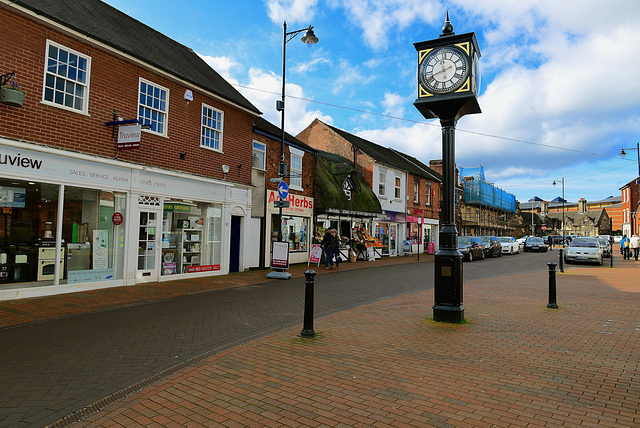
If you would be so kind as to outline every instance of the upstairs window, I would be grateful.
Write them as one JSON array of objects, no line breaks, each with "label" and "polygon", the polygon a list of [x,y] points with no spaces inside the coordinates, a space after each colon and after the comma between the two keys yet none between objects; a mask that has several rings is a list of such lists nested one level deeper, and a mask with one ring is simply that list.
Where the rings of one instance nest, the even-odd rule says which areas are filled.
[{"label": "upstairs window", "polygon": [[202,117],[201,140],[201,146],[222,152],[223,119],[223,112],[207,105],[203,104],[202,107]]},{"label": "upstairs window", "polygon": [[419,182],[414,182],[414,203],[419,203]]},{"label": "upstairs window", "polygon": [[427,182],[426,191],[425,205],[428,206],[432,205],[431,204],[432,190],[432,186],[430,182]]},{"label": "upstairs window", "polygon": [[86,114],[88,106],[90,63],[92,58],[62,46],[51,41],[47,41],[43,98],[44,103],[62,107]]},{"label": "upstairs window", "polygon": [[290,147],[289,149],[291,154],[290,161],[290,186],[297,189],[302,190],[302,161],[304,153],[300,150]]},{"label": "upstairs window", "polygon": [[255,141],[253,142],[252,163],[252,167],[258,169],[265,170],[266,168],[265,162],[266,154],[266,145]]},{"label": "upstairs window", "polygon": [[395,178],[395,190],[394,195],[395,199],[401,199],[401,177],[397,176]]},{"label": "upstairs window", "polygon": [[152,83],[146,80],[140,79],[139,106],[138,119],[145,125],[149,125],[151,131],[159,134],[165,136],[167,135],[167,125],[168,97],[169,91],[168,89]]},{"label": "upstairs window", "polygon": [[385,197],[386,195],[386,171],[381,170],[379,173],[378,186],[378,196]]}]

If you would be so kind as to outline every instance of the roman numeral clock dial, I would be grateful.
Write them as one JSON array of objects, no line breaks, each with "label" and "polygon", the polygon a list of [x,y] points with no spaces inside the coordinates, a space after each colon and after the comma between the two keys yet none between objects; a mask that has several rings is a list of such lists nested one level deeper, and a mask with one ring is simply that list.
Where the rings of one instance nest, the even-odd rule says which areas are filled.
[{"label": "roman numeral clock dial", "polygon": [[453,47],[436,48],[429,52],[421,63],[419,76],[420,82],[425,90],[434,94],[444,94],[453,92],[462,86],[468,77],[469,71],[468,61],[466,56],[460,49]]}]

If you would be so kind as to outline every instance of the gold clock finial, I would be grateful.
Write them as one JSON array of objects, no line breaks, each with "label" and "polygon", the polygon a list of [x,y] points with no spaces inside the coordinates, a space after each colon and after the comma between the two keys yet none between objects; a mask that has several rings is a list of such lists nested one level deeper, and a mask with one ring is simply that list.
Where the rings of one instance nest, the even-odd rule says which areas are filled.
[{"label": "gold clock finial", "polygon": [[451,23],[450,23],[448,11],[446,13],[446,20],[442,30],[443,35],[455,34],[453,32],[453,27]]}]

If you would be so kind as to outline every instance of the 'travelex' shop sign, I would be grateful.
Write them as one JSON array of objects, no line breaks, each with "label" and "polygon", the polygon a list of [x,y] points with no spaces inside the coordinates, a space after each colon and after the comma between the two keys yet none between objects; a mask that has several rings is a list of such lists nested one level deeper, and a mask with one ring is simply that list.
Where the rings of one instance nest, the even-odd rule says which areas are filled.
[{"label": "'travelex' shop sign", "polygon": [[[282,209],[283,213],[292,214],[290,215],[296,214],[302,216],[313,216],[313,198],[289,193],[289,196],[285,199],[290,202],[290,206]],[[274,207],[274,202],[279,199],[277,191],[267,190],[267,210],[270,212],[276,212],[279,210]]]}]

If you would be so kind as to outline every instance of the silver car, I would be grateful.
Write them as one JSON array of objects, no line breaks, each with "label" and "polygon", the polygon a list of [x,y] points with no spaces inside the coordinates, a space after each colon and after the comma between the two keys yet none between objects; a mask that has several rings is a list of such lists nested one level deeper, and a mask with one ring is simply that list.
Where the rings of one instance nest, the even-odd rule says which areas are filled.
[{"label": "silver car", "polygon": [[571,242],[565,253],[564,259],[567,264],[575,262],[596,263],[602,266],[603,262],[603,258],[602,251],[598,242],[597,238],[591,237],[576,237]]},{"label": "silver car", "polygon": [[605,257],[610,257],[611,255],[611,248],[609,242],[606,238],[600,237],[597,238],[599,244],[602,251],[602,256]]},{"label": "silver car", "polygon": [[512,237],[497,237],[498,241],[501,245],[503,254],[516,254],[520,252],[519,243]]}]

